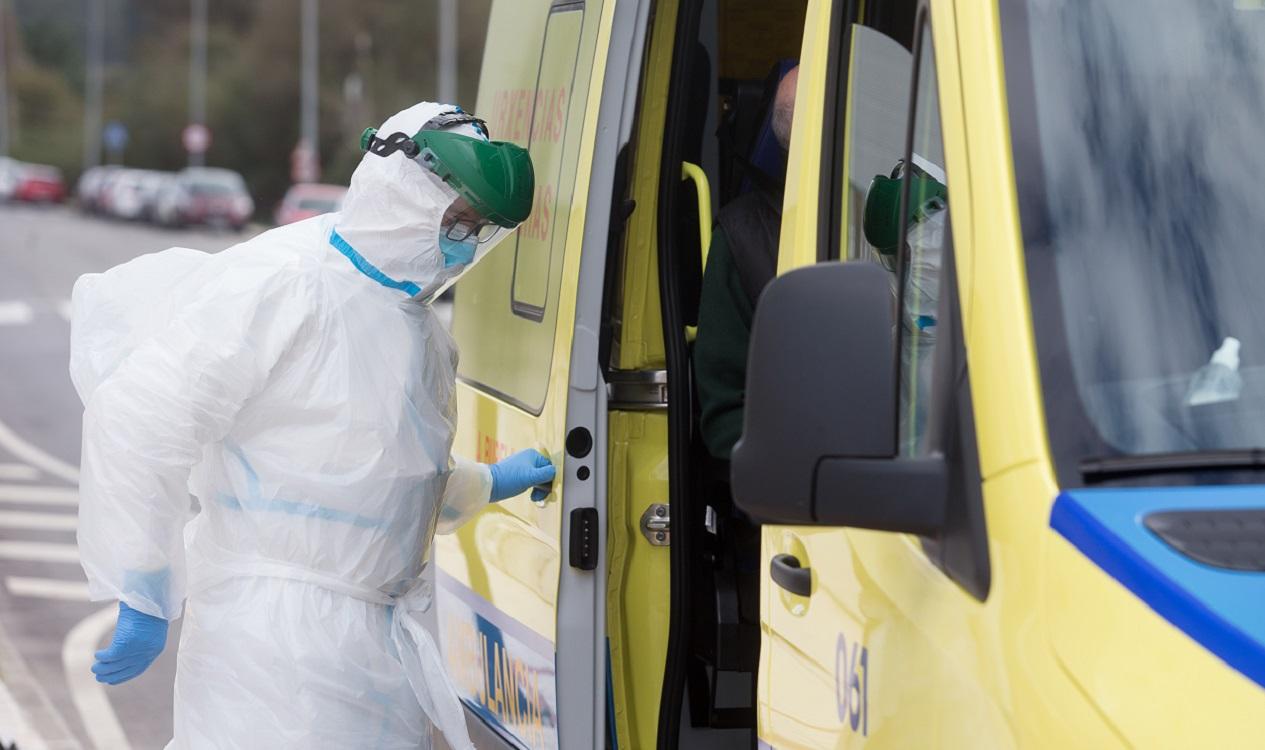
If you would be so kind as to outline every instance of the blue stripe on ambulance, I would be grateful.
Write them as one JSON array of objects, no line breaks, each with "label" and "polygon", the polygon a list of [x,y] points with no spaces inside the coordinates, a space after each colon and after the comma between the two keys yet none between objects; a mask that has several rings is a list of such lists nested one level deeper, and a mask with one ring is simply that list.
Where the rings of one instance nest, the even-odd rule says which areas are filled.
[{"label": "blue stripe on ambulance", "polygon": [[1057,498],[1050,517],[1051,527],[1164,618],[1248,678],[1265,688],[1265,574],[1217,568],[1200,563],[1175,550],[1144,526],[1144,519],[1152,513],[1182,510],[1225,510],[1265,508],[1265,487],[1219,486],[1213,487],[1094,489],[1066,491]]},{"label": "blue stripe on ambulance", "polygon": [[462,702],[494,731],[514,747],[535,750],[557,750],[559,743],[556,693],[554,644],[501,610],[439,568],[436,572],[438,620],[441,646],[450,676]]}]

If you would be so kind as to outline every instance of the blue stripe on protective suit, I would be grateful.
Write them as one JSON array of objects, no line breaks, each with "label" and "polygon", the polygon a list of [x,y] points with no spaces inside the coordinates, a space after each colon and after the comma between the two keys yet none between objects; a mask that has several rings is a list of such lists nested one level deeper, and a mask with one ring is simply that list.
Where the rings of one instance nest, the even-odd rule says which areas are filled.
[{"label": "blue stripe on protective suit", "polygon": [[372,518],[311,503],[278,499],[269,499],[262,497],[258,474],[242,452],[240,446],[225,441],[224,448],[237,459],[245,475],[248,495],[244,500],[225,493],[218,493],[217,502],[224,507],[238,511],[244,510],[276,513],[313,518],[343,523],[362,528],[383,528],[387,525],[383,520]]},{"label": "blue stripe on protective suit", "polygon": [[1223,486],[1151,489],[1074,490],[1059,495],[1053,508],[1049,524],[1098,566],[1130,590],[1164,618],[1248,678],[1265,687],[1265,589],[1265,574],[1217,568],[1195,561],[1170,546],[1143,525],[1146,516],[1161,511],[1265,508],[1265,488]]},{"label": "blue stripe on protective suit", "polygon": [[415,296],[420,293],[420,286],[410,281],[398,281],[387,276],[375,266],[358,253],[335,229],[331,234],[329,241],[331,245],[347,258],[359,271],[383,286],[405,292],[411,296]]},{"label": "blue stripe on protective suit", "polygon": [[221,492],[217,497],[219,504],[231,510],[247,510],[255,512],[268,512],[326,520],[350,525],[362,528],[384,528],[385,524],[379,520],[329,508],[315,504],[275,499],[267,500],[257,498],[243,500]]}]

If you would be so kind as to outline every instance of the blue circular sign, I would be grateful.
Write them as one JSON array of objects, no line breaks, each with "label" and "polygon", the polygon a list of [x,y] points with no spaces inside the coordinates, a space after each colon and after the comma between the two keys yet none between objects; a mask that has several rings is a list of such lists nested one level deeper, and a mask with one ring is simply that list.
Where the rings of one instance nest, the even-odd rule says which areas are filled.
[{"label": "blue circular sign", "polygon": [[126,126],[117,121],[111,121],[105,125],[102,136],[104,143],[109,150],[114,151],[119,151],[125,148],[128,142],[128,132]]}]

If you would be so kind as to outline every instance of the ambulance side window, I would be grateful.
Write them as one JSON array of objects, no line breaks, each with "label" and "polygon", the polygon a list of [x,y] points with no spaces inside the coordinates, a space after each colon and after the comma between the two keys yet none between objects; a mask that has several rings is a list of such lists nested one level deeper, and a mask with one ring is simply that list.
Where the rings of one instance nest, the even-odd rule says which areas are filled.
[{"label": "ambulance side window", "polygon": [[535,321],[544,320],[555,264],[560,264],[567,232],[565,211],[560,218],[558,187],[562,177],[563,156],[568,134],[569,119],[561,116],[574,79],[584,15],[584,3],[555,3],[549,14],[536,84],[536,105],[533,112],[527,146],[535,168],[537,184],[532,215],[517,233],[511,291],[511,308],[515,315]]},{"label": "ambulance side window", "polygon": [[930,29],[925,27],[921,42],[913,124],[912,152],[903,173],[909,209],[900,273],[903,277],[900,350],[901,354],[900,393],[899,454],[906,456],[924,455],[927,450],[927,419],[932,388],[934,353],[937,341],[942,251],[947,241],[948,199],[934,58]]},{"label": "ambulance side window", "polygon": [[905,150],[912,56],[906,45],[878,29],[855,23],[849,33],[852,53],[850,58],[847,115],[842,119],[846,144],[842,169],[846,170],[842,188],[846,220],[837,251],[847,260],[870,260],[882,263],[891,270],[895,263],[890,248],[878,248],[866,234],[864,221],[870,188],[875,178],[888,178],[899,163]]},{"label": "ambulance side window", "polygon": [[532,214],[457,285],[452,329],[461,354],[458,370],[461,380],[499,399],[536,415],[543,411],[552,370],[558,312],[579,151],[580,129],[585,114],[591,65],[581,64],[593,48],[600,5],[582,0],[555,0],[543,15],[517,20],[539,26],[489,29],[488,45],[498,45],[502,56],[519,62],[482,73],[480,103],[494,139],[516,142],[529,149],[536,177]]}]

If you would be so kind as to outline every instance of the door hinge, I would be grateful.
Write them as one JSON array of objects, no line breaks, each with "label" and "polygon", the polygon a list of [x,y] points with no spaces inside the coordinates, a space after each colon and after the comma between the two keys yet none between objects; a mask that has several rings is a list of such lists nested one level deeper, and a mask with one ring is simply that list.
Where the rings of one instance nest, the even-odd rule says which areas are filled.
[{"label": "door hinge", "polygon": [[653,546],[670,546],[670,519],[669,508],[667,504],[657,503],[649,506],[641,518],[640,524],[643,535]]}]

